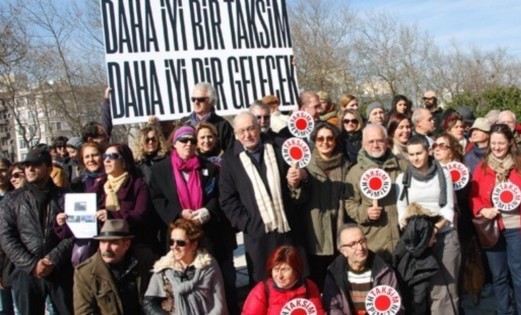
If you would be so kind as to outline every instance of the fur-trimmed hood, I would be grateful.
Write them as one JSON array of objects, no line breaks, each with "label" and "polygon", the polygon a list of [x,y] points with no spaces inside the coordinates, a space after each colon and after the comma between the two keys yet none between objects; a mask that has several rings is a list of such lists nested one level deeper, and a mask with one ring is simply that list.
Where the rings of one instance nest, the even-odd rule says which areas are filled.
[{"label": "fur-trimmed hood", "polygon": [[437,213],[429,209],[422,206],[415,202],[413,202],[407,206],[406,210],[403,216],[400,220],[399,224],[404,228],[407,224],[408,219],[414,216],[426,216],[432,218],[436,222],[439,218],[439,213]]},{"label": "fur-trimmed hood", "polygon": [[[183,269],[180,263],[174,259],[174,255],[172,251],[169,251],[166,255],[162,257],[154,264],[153,271],[155,274],[165,269],[171,269],[175,270],[182,271]],[[204,250],[197,250],[195,259],[191,265],[198,269],[202,269],[207,267],[211,264],[212,260],[212,256]]]}]

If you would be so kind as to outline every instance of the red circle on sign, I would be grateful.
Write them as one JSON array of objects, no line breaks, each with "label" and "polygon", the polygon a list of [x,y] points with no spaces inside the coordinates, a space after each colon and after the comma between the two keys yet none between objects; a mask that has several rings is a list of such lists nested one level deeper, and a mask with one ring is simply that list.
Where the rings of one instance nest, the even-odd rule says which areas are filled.
[{"label": "red circle on sign", "polygon": [[379,190],[382,188],[383,184],[382,179],[377,177],[374,177],[370,179],[368,185],[369,183],[369,188],[374,191]]},{"label": "red circle on sign", "polygon": [[294,310],[289,314],[294,315],[305,315],[309,314],[304,310],[305,309],[299,308]]},{"label": "red circle on sign", "polygon": [[512,202],[514,198],[514,196],[512,192],[508,190],[504,190],[506,191],[501,192],[499,198],[500,199],[502,203],[508,204]]},{"label": "red circle on sign", "polygon": [[457,170],[451,170],[450,173],[451,177],[453,182],[458,182],[461,178],[461,173]]},{"label": "red circle on sign", "polygon": [[300,118],[302,119],[297,119],[295,122],[295,127],[299,130],[305,130],[308,126],[307,120]]},{"label": "red circle on sign", "polygon": [[375,298],[375,300],[374,304],[376,309],[381,312],[385,311],[389,309],[391,305],[391,300],[389,296],[385,295],[380,295]]},{"label": "red circle on sign", "polygon": [[290,148],[289,153],[290,157],[295,160],[301,160],[303,156],[303,152],[301,148],[297,146],[294,146]]}]

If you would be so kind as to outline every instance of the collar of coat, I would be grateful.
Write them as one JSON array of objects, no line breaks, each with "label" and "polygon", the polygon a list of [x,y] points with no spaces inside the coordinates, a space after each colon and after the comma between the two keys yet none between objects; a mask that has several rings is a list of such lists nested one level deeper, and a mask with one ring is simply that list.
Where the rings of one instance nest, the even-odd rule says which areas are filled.
[{"label": "collar of coat", "polygon": [[[155,263],[153,268],[153,272],[156,273],[160,272],[165,269],[171,269],[181,271],[184,269],[179,262],[175,260],[173,252],[169,251],[166,255],[162,257]],[[197,269],[202,269],[210,265],[212,260],[212,256],[203,250],[197,250],[195,259],[190,266],[194,266]]]}]

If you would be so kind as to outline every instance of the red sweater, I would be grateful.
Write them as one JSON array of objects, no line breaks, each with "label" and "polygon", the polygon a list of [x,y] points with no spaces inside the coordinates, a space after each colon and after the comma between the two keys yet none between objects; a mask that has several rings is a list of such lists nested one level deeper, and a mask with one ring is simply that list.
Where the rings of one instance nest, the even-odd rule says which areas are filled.
[{"label": "red sweater", "polygon": [[250,292],[244,304],[242,312],[243,315],[280,315],[283,307],[290,300],[298,298],[306,298],[314,304],[317,310],[317,315],[325,315],[326,313],[323,308],[319,291],[317,286],[313,281],[306,279],[306,285],[302,285],[294,289],[282,291],[274,287],[272,279],[266,280],[269,293],[267,296],[264,282],[259,282]]},{"label": "red sweater", "polygon": [[[469,203],[475,217],[480,216],[480,211],[484,208],[489,208],[494,207],[491,197],[494,188],[496,184],[496,173],[488,165],[484,171],[483,166],[483,162],[480,162],[476,168],[473,175],[471,185],[471,191],[469,197]],[[508,180],[521,188],[521,175],[516,169],[512,169],[508,176]],[[504,225],[500,215],[498,217],[498,227],[502,230],[504,229]]]}]

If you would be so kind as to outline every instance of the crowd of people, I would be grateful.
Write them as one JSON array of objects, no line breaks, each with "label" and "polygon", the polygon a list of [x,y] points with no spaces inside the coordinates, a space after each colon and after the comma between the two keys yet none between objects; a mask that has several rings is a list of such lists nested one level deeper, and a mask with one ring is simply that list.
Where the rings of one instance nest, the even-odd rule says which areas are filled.
[{"label": "crowd of people", "polygon": [[[422,106],[414,106],[405,95],[395,95],[388,110],[379,101],[368,104],[363,114],[355,96],[343,95],[335,104],[327,92],[301,92],[297,111],[306,111],[315,121],[314,130],[305,140],[311,149],[310,163],[302,168],[286,163],[281,153],[282,145],[289,137],[288,116],[280,111],[278,98],[271,94],[252,104],[248,111],[238,113],[231,123],[214,110],[219,98],[210,83],[198,83],[191,92],[192,114],[176,122],[159,121],[155,116],[136,135],[132,145],[110,142],[112,127],[107,90],[101,120],[84,125],[81,137],[58,137],[52,145],[38,144],[19,163],[0,158],[0,218],[1,314],[195,314],[280,314],[287,303],[296,298],[307,299],[317,314],[366,314],[366,294],[379,284],[392,287],[402,298],[399,314],[464,314],[459,299],[464,292],[479,296],[483,283],[477,289],[466,285],[473,272],[480,272],[493,288],[498,314],[521,314],[521,256],[516,254],[521,245],[521,209],[498,209],[491,198],[497,184],[511,183],[521,189],[521,137],[512,111],[496,111],[475,119],[472,109],[463,105],[443,111],[433,90],[425,93]],[[92,238],[76,238],[67,223],[64,199],[67,193],[96,193],[98,235]],[[243,232],[250,291],[241,310],[237,293],[233,251],[237,248],[236,232]],[[378,200],[365,195],[360,184],[362,174],[371,169],[381,169],[390,177],[390,192]],[[455,189],[447,164],[462,162],[470,174],[469,183]],[[474,219],[489,220],[497,236],[485,245],[483,231],[474,226]],[[463,268],[474,262],[479,269]]]}]

